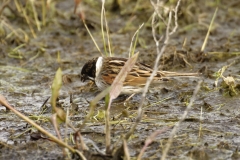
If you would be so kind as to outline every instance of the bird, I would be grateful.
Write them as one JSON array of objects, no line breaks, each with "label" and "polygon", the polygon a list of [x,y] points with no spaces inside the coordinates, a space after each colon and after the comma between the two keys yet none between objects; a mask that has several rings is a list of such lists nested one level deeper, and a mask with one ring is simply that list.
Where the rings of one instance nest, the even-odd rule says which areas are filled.
[{"label": "bird", "polygon": [[[115,78],[125,64],[128,59],[127,58],[113,57],[105,57],[99,56],[101,57],[96,57],[86,62],[83,66],[80,74],[80,78],[82,82],[89,80],[93,81],[95,83],[99,90],[103,90],[110,86],[113,82]],[[141,93],[143,90],[146,83],[148,79],[151,75],[153,71],[153,69],[148,65],[140,62],[136,62],[129,73],[127,75],[122,87],[121,94],[131,95],[132,94]],[[200,73],[183,73],[164,71],[157,71],[157,72],[154,76],[152,83],[151,82],[152,85],[164,83],[173,79],[176,77],[198,77]]]}]

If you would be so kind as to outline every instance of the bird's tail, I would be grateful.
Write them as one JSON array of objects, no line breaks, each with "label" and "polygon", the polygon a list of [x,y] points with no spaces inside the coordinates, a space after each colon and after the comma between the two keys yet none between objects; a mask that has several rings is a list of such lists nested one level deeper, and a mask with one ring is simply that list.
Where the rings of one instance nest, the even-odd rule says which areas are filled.
[{"label": "bird's tail", "polygon": [[181,73],[175,72],[163,71],[159,71],[159,75],[160,74],[164,77],[198,77],[202,74],[200,73]]}]

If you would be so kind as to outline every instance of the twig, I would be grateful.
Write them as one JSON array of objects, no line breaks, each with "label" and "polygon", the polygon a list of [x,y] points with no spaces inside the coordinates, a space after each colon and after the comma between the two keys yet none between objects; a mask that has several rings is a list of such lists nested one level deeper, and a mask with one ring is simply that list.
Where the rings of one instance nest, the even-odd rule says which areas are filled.
[{"label": "twig", "polygon": [[141,160],[143,154],[149,145],[153,142],[157,135],[158,137],[159,134],[163,134],[162,133],[167,131],[169,128],[168,126],[167,128],[166,128],[159,130],[158,130],[154,132],[148,137],[147,138],[145,141],[145,145],[144,146],[141,150],[139,155],[138,156],[137,160]]},{"label": "twig", "polygon": [[[141,24],[134,34],[131,41],[129,49],[129,58],[132,57],[135,51],[135,47],[137,39],[137,37],[135,38],[135,37],[139,32],[142,27],[143,27],[144,23],[142,24]],[[134,38],[135,39],[135,43],[133,48],[133,44]]]},{"label": "twig", "polygon": [[[139,122],[141,121],[143,112],[142,106],[143,106],[146,96],[146,94],[151,83],[154,77],[158,70],[158,65],[159,61],[167,46],[169,41],[169,31],[172,18],[172,11],[169,12],[169,17],[166,29],[166,34],[164,42],[164,44],[161,49],[160,51],[159,46],[159,42],[162,41],[163,37],[162,35],[159,39],[157,39],[156,32],[155,30],[157,25],[154,24],[155,22],[156,17],[158,14],[159,13],[156,9],[155,5],[158,5],[159,5],[159,1],[155,4],[152,1],[151,1],[154,8],[155,8],[155,12],[153,13],[152,24],[152,32],[156,47],[157,53],[157,58],[156,58],[153,71],[151,75],[148,79],[145,85],[144,89],[138,110],[136,121],[132,127],[131,128],[129,132],[125,135],[125,139],[129,139],[129,138],[134,131]],[[180,2],[179,2],[175,9],[175,14],[177,14],[178,9]],[[170,33],[172,34],[177,30],[175,29]],[[175,25],[177,24],[177,20],[175,20]],[[176,15],[175,18],[177,17]],[[175,28],[177,28],[176,26]]]},{"label": "twig", "polygon": [[174,10],[175,14],[174,19],[175,19],[174,24],[175,22],[175,27],[173,29],[170,33],[170,35],[171,35],[176,32],[176,30],[178,27],[178,16],[177,18],[178,9],[180,5],[181,0],[178,0],[177,4]]}]

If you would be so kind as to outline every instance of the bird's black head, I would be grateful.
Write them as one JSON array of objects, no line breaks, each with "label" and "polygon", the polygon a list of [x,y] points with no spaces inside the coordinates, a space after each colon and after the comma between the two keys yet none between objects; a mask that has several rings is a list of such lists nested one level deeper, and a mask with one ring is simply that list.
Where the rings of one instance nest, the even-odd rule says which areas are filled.
[{"label": "bird's black head", "polygon": [[93,80],[95,79],[96,67],[96,63],[98,58],[93,58],[95,59],[90,60],[84,64],[84,65],[81,71],[80,77],[82,82],[85,82],[87,80]]}]

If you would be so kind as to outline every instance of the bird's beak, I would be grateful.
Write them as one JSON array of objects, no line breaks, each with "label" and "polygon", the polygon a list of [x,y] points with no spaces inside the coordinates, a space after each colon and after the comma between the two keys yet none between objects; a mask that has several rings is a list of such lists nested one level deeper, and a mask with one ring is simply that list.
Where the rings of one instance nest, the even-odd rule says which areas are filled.
[{"label": "bird's beak", "polygon": [[80,75],[80,78],[82,82],[85,82],[86,80],[90,80],[94,81],[94,78],[90,77],[86,75]]},{"label": "bird's beak", "polygon": [[88,79],[86,75],[80,75],[80,78],[82,82],[84,82]]}]

